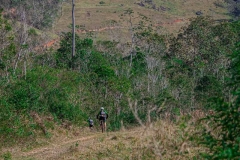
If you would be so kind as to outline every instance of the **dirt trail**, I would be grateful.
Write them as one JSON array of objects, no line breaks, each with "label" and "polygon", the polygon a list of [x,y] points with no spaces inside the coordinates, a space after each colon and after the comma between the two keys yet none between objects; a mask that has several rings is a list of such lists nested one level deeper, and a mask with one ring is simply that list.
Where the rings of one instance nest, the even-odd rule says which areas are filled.
[{"label": "dirt trail", "polygon": [[[136,133],[140,133],[142,131],[138,129],[134,129],[136,130],[121,132],[111,132],[103,134],[98,132],[96,133],[89,133],[89,135],[80,137],[76,137],[72,139],[64,141],[60,139],[56,141],[39,148],[34,148],[28,151],[24,152],[20,151],[12,152],[12,158],[13,160],[32,159],[43,160],[64,159],[70,159],[65,157],[69,156],[67,155],[72,155],[72,153],[77,152],[79,153],[77,154],[86,154],[93,151],[93,150],[96,151],[100,150],[104,148],[105,147],[101,144],[103,140],[110,140],[114,137],[123,136],[127,136],[136,135]],[[76,157],[74,158],[70,158],[71,159],[77,159]]]},{"label": "dirt trail", "polygon": [[42,155],[42,154],[46,156],[47,157],[48,157],[47,154],[57,153],[61,150],[62,150],[64,146],[66,147],[67,145],[75,143],[75,144],[80,141],[82,142],[85,141],[92,139],[93,139],[97,136],[95,135],[96,136],[91,136],[79,138],[63,142],[59,144],[50,144],[51,146],[46,147],[32,150],[32,151],[18,155],[20,157],[26,157],[31,156]]}]

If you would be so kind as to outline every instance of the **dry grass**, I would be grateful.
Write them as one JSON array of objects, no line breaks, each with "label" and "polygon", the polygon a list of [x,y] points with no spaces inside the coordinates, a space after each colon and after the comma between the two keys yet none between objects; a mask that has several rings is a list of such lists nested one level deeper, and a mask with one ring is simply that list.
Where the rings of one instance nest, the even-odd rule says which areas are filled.
[{"label": "dry grass", "polygon": [[[164,121],[160,121],[151,128],[148,128],[147,131],[143,128],[138,129],[134,133],[116,134],[112,136],[106,141],[97,148],[95,153],[87,154],[89,159],[162,159],[172,160],[179,159],[193,159],[193,157],[198,157],[198,151],[202,149],[192,143],[194,142],[189,141],[189,136],[195,132],[193,126],[189,126],[185,128],[182,128],[170,122]],[[86,155],[82,155],[82,158],[85,158]]]},{"label": "dry grass", "polygon": [[182,159],[180,160],[188,159],[192,159],[198,155],[198,151],[203,149],[195,145],[189,138],[195,131],[194,125],[196,120],[185,121],[184,119],[179,118],[176,123],[164,120],[160,120],[151,127],[147,128],[136,128],[125,131],[111,132],[104,134],[97,132],[90,132],[88,128],[74,128],[64,129],[60,126],[51,131],[52,137],[47,139],[43,138],[39,138],[36,145],[21,147],[17,146],[9,148],[5,148],[3,152],[4,153],[10,152],[13,158],[17,160],[24,159],[57,159],[61,160],[70,159],[87,159],[91,160],[96,159],[120,160],[125,159],[160,159],[173,160]]},{"label": "dry grass", "polygon": [[[226,15],[227,11],[223,8],[217,7],[214,4],[214,2],[223,0],[174,0],[170,1],[160,0],[152,0],[158,6],[162,6],[171,10],[165,11],[157,11],[152,9],[148,7],[150,6],[141,7],[134,2],[140,2],[140,0],[102,0],[106,3],[103,5],[99,5],[100,0],[90,0],[92,1],[84,0],[76,0],[76,25],[85,26],[83,29],[90,30],[102,28],[114,25],[110,22],[115,21],[115,25],[122,26],[128,28],[129,25],[127,23],[128,18],[126,16],[122,16],[127,8],[132,8],[136,16],[138,12],[150,18],[153,25],[162,25],[162,33],[172,33],[176,32],[183,26],[187,23],[189,18],[196,17],[196,11],[202,11],[203,15],[207,15],[211,16],[216,19],[230,18]],[[65,2],[62,9],[62,15],[56,24],[53,30],[56,32],[69,31],[68,27],[71,23],[71,2]],[[108,31],[104,31],[99,34],[97,34],[97,38],[105,39],[109,39],[113,38]],[[120,28],[116,30],[120,30],[119,37],[124,39],[128,39],[129,33]],[[179,19],[184,20],[180,23],[172,23]]]}]

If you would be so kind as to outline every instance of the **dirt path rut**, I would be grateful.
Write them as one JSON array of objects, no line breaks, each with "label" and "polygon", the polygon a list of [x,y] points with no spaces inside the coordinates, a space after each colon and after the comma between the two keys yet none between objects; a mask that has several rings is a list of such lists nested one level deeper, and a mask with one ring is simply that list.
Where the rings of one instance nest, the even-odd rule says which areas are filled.
[{"label": "dirt path rut", "polygon": [[118,143],[118,141],[114,141],[115,138],[124,136],[128,137],[132,135],[136,135],[136,133],[140,133],[140,131],[138,130],[131,130],[133,131],[117,132],[113,132],[105,133],[103,134],[98,132],[92,133],[90,133],[86,135],[81,135],[80,137],[76,137],[71,139],[68,139],[64,141],[62,137],[52,142],[48,142],[44,146],[36,148],[31,149],[27,151],[21,151],[21,149],[17,149],[19,150],[14,152],[11,152],[13,160],[52,160],[79,159],[79,156],[83,155],[85,156],[89,154],[89,153],[93,153],[94,154],[100,151],[105,149],[105,147],[109,147],[110,146],[115,144],[113,143]]}]

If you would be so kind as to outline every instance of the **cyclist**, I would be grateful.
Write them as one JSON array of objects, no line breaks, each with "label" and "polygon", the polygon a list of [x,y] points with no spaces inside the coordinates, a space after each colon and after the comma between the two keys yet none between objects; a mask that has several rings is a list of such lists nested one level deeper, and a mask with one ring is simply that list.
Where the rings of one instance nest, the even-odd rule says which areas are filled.
[{"label": "cyclist", "polygon": [[88,121],[90,130],[92,130],[94,125],[94,124],[93,120],[89,117]]},{"label": "cyclist", "polygon": [[101,127],[102,127],[102,132],[106,131],[106,119],[108,118],[108,114],[104,109],[102,106],[101,109],[99,113],[97,115],[97,119],[99,119]]}]

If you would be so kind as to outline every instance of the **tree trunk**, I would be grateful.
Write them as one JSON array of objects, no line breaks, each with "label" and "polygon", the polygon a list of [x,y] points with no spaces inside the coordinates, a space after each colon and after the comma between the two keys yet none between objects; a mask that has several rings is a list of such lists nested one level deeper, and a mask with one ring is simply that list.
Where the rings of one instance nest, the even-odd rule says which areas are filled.
[{"label": "tree trunk", "polygon": [[27,63],[25,58],[24,63],[24,78],[26,81],[27,68]]},{"label": "tree trunk", "polygon": [[75,4],[75,0],[72,0],[72,67],[75,67],[73,65],[73,61],[75,54],[75,17],[74,12]]},{"label": "tree trunk", "polygon": [[130,21],[129,19],[130,25],[131,29],[130,27],[131,39],[131,47],[130,60],[130,67],[132,67],[133,56],[134,52],[134,38],[133,25],[131,17],[131,14],[130,17]]}]

